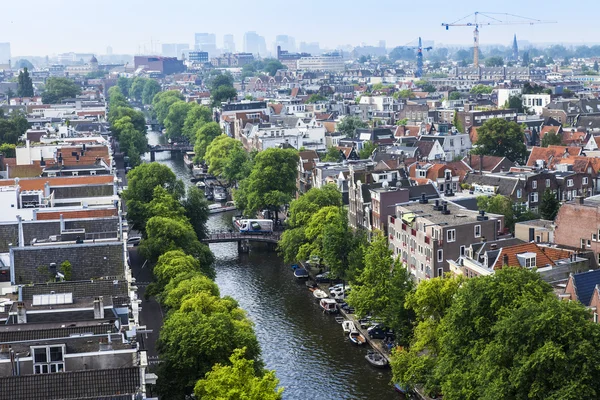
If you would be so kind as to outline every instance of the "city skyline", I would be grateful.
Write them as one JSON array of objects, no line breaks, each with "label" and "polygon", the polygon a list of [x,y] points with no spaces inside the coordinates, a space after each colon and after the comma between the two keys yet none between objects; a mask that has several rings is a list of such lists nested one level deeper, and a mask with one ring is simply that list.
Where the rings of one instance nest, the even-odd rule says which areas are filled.
[{"label": "city skyline", "polygon": [[[348,45],[357,46],[364,43],[375,47],[383,39],[390,48],[412,42],[420,36],[439,45],[450,44],[467,46],[472,43],[472,31],[470,27],[444,29],[441,24],[458,20],[478,9],[479,2],[467,1],[448,12],[446,2],[433,0],[427,10],[407,9],[390,0],[382,0],[370,12],[362,7],[353,7],[351,2],[332,1],[324,4],[309,0],[292,15],[278,15],[278,11],[257,7],[247,8],[240,0],[231,0],[226,13],[217,18],[204,17],[221,11],[214,4],[186,4],[186,13],[181,13],[179,7],[154,0],[132,0],[131,12],[114,13],[123,5],[113,0],[105,0],[104,6],[94,10],[94,18],[81,18],[79,4],[72,0],[62,0],[63,8],[35,0],[26,4],[13,2],[3,5],[3,12],[0,16],[0,42],[10,42],[12,57],[31,55],[43,56],[64,53],[69,51],[103,54],[107,46],[111,46],[114,54],[135,54],[151,48],[160,51],[160,44],[186,43],[193,47],[195,32],[215,33],[218,47],[222,49],[223,35],[232,34],[238,51],[242,50],[244,33],[254,31],[265,38],[267,50],[271,52],[277,35],[289,35],[299,42],[319,42],[322,48],[333,49]],[[581,14],[578,10],[565,9],[558,13],[550,9],[539,9],[531,4],[508,0],[496,11],[509,12],[541,20],[558,20],[558,24],[530,26],[526,25],[482,27],[480,37],[480,45],[499,44],[510,45],[513,35],[532,43],[585,43],[590,34],[579,29],[570,29],[570,26],[594,26],[593,12]],[[44,40],[35,40],[36,30],[22,30],[36,20],[70,21],[62,29],[44,30]],[[325,15],[336,16],[327,20],[327,24],[321,23]],[[600,9],[596,4],[586,0],[583,5],[595,6]],[[239,23],[223,24],[225,18]],[[359,25],[369,29],[356,29]]]}]

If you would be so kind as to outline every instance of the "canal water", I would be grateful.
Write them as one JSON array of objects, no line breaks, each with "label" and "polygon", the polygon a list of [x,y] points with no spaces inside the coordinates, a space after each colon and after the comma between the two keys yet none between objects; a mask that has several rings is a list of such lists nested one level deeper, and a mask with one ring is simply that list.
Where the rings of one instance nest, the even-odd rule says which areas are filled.
[{"label": "canal water", "polygon": [[[390,385],[391,374],[389,370],[379,370],[368,365],[364,357],[368,349],[354,346],[343,333],[341,325],[335,322],[334,317],[321,312],[317,302],[304,284],[296,281],[289,265],[284,265],[281,258],[275,253],[259,247],[253,247],[251,253],[238,255],[236,243],[211,244],[211,249],[215,255],[216,282],[223,296],[227,295],[236,299],[255,324],[255,330],[262,349],[262,356],[267,368],[275,370],[281,386],[285,387],[284,400],[307,400],[368,399],[383,400],[401,398]],[[181,156],[170,157],[170,153],[158,153],[155,160],[169,166],[189,186],[191,174],[184,164]],[[208,229],[222,229],[230,227],[233,213],[211,215],[208,224]],[[149,132],[149,144],[156,144],[164,138],[156,133]]]}]

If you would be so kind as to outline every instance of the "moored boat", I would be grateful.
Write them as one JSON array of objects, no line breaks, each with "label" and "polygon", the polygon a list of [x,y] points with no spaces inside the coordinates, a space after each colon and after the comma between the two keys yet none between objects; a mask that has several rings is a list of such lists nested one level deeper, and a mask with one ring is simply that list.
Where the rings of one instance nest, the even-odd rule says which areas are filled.
[{"label": "moored boat", "polygon": [[235,202],[229,201],[224,204],[225,205],[218,203],[211,204],[208,206],[209,212],[209,214],[219,213],[223,212],[236,210],[236,207],[234,203]]},{"label": "moored boat", "polygon": [[365,338],[358,330],[354,330],[349,333],[349,338],[351,342],[357,345],[362,345],[366,343],[366,339]]},{"label": "moored boat", "polygon": [[309,275],[307,270],[303,268],[298,268],[294,270],[294,276],[298,279],[308,279]]},{"label": "moored boat", "polygon": [[342,326],[344,333],[348,333],[348,334],[352,332],[357,331],[353,321],[347,320],[346,320],[342,322]]},{"label": "moored boat", "polygon": [[365,355],[365,359],[367,360],[369,364],[376,368],[387,368],[389,364],[386,358],[382,356],[379,352],[373,351],[368,351],[367,355]]},{"label": "moored boat", "polygon": [[336,313],[338,312],[337,303],[335,300],[327,298],[323,299],[321,299],[319,303],[324,312],[331,313]]},{"label": "moored boat", "polygon": [[183,157],[184,164],[189,168],[192,169],[193,165],[193,162],[195,157],[195,153],[193,152],[186,152]]},{"label": "moored boat", "polygon": [[313,296],[318,299],[322,299],[327,298],[329,297],[327,293],[324,291],[320,289],[315,289],[313,292]]}]

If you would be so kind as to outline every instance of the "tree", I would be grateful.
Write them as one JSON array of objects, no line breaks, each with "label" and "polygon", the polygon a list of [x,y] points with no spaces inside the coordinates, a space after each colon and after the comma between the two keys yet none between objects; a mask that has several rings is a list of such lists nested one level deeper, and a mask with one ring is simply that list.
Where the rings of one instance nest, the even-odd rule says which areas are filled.
[{"label": "tree", "polygon": [[131,86],[129,90],[129,97],[134,100],[141,101],[144,88],[148,80],[145,78],[139,77],[137,77],[133,79]]},{"label": "tree", "polygon": [[543,147],[547,147],[551,145],[561,145],[562,143],[562,137],[555,131],[557,130],[552,129],[545,134],[541,141],[541,146]]},{"label": "tree", "polygon": [[465,133],[464,128],[461,121],[460,121],[458,113],[458,109],[454,111],[453,121],[453,125],[459,133]]},{"label": "tree", "polygon": [[425,92],[432,93],[436,91],[436,89],[434,85],[426,81],[420,81],[420,84],[418,85],[421,89],[421,90]]},{"label": "tree", "polygon": [[[14,144],[7,143],[4,143],[0,144],[0,154],[3,154],[5,158],[15,158],[16,156],[16,145]],[[0,128],[1,130],[1,126],[0,124]]]},{"label": "tree", "polygon": [[[5,144],[10,144],[15,145],[30,126],[23,113],[14,111],[8,119],[2,118],[2,114],[0,111],[0,143]],[[11,148],[6,146],[5,150],[10,152]]]},{"label": "tree", "polygon": [[153,111],[156,116],[157,121],[161,124],[163,124],[165,119],[168,114],[170,106],[174,103],[178,101],[183,100],[183,97],[179,91],[171,90],[157,93],[154,97],[152,101]]},{"label": "tree", "polygon": [[10,99],[15,97],[15,92],[9,87],[6,92],[7,101],[10,102]]},{"label": "tree", "polygon": [[338,207],[342,207],[342,196],[335,184],[327,184],[320,188],[312,188],[302,196],[292,201],[290,205],[287,223],[290,228],[302,227],[307,225],[310,219],[318,210],[329,206]]},{"label": "tree", "polygon": [[283,388],[277,388],[279,381],[276,377],[274,371],[265,371],[261,374],[257,374],[254,365],[254,361],[245,358],[245,349],[235,349],[229,360],[231,365],[225,365],[217,364],[213,367],[212,371],[207,373],[205,377],[197,382],[194,389],[194,393],[197,398],[207,400],[236,400],[240,399],[249,400],[282,400]]},{"label": "tree", "polygon": [[248,154],[243,148],[241,142],[221,133],[208,146],[204,157],[209,166],[209,173],[225,179],[232,186],[236,182],[246,178],[249,174],[251,169],[251,160]]},{"label": "tree", "polygon": [[297,167],[299,158],[296,149],[287,149],[271,148],[258,153],[255,158],[251,173],[246,180],[242,181],[239,189],[234,192],[235,201],[241,200],[238,204],[247,214],[252,215],[263,208],[274,212],[279,210],[282,205],[289,204],[296,189]]},{"label": "tree", "polygon": [[363,144],[363,148],[359,151],[359,155],[360,159],[367,159],[371,157],[374,150],[378,148],[377,144],[370,141],[365,141]]},{"label": "tree", "polygon": [[80,86],[68,78],[56,77],[51,77],[47,79],[44,91],[42,94],[42,100],[44,104],[51,104],[58,103],[68,98],[73,98],[80,94],[81,90]]},{"label": "tree", "polygon": [[211,92],[217,90],[219,87],[224,86],[229,87],[233,87],[233,81],[234,83],[233,77],[231,74],[227,73],[224,74],[220,73],[216,75],[211,79],[209,79],[207,86],[208,86]]},{"label": "tree", "polygon": [[142,100],[143,104],[147,105],[151,104],[154,97],[157,94],[161,91],[161,86],[156,80],[152,79],[147,79],[144,86],[142,93]]},{"label": "tree", "polygon": [[65,282],[66,281],[70,281],[72,278],[72,265],[67,259],[60,264],[59,272],[63,274]]},{"label": "tree", "polygon": [[[117,120],[126,117],[130,117],[130,122],[134,125],[134,129],[142,133],[146,133],[146,122],[144,114],[140,111],[135,110],[128,105],[124,106],[112,106],[110,109],[108,119],[112,129],[116,121]],[[119,131],[115,134],[119,135]]]},{"label": "tree", "polygon": [[181,220],[185,219],[185,210],[177,198],[176,198],[162,186],[157,186],[154,188],[152,200],[148,204],[148,211],[147,215],[148,219],[157,216],[173,219]]},{"label": "tree", "polygon": [[204,196],[204,192],[194,186],[188,187],[186,198],[182,201],[185,217],[188,219],[194,230],[198,239],[204,239],[207,235],[207,230],[206,225],[209,216],[208,203]]},{"label": "tree", "polygon": [[182,399],[191,394],[196,382],[210,371],[215,364],[227,364],[235,349],[246,348],[245,357],[255,362],[254,366],[257,372],[263,369],[259,358],[260,349],[250,321],[232,298],[220,299],[205,292],[200,292],[184,301],[179,309],[169,314],[162,327],[159,340],[159,351],[163,362],[159,368],[158,393],[162,398]]},{"label": "tree", "polygon": [[328,148],[325,155],[322,160],[322,161],[327,162],[339,162],[341,157],[340,151],[337,147],[333,146]]},{"label": "tree", "polygon": [[132,228],[143,233],[145,224],[149,217],[148,204],[152,201],[155,187],[160,186],[166,189],[175,199],[179,199],[183,196],[184,192],[183,182],[177,179],[175,175],[168,166],[157,163],[148,163],[137,166],[127,174],[128,182],[128,188],[124,191],[122,195],[126,202],[128,213],[128,220],[132,223]]},{"label": "tree", "polygon": [[220,297],[219,288],[212,280],[202,273],[196,272],[180,272],[172,277],[165,286],[162,293],[158,296],[158,300],[167,308],[171,310],[176,310],[180,308],[182,303],[198,293],[204,292],[212,296]]},{"label": "tree", "polygon": [[524,113],[525,111],[522,100],[522,96],[520,95],[516,95],[514,96],[510,95],[508,100],[504,103],[504,108],[515,109],[516,109],[518,113]]},{"label": "tree", "polygon": [[197,131],[195,144],[194,149],[195,154],[197,159],[204,160],[205,155],[208,147],[212,142],[212,141],[223,133],[219,124],[215,122],[210,122],[205,124]]},{"label": "tree", "polygon": [[188,103],[184,101],[177,101],[170,105],[169,110],[163,122],[166,130],[166,135],[173,141],[177,141],[181,139],[183,135],[183,131],[184,123],[186,119],[188,113],[192,107],[192,103]]},{"label": "tree", "polygon": [[490,57],[486,58],[484,62],[486,67],[500,67],[504,66],[504,61],[503,57],[499,56],[492,56],[494,57]]},{"label": "tree", "polygon": [[462,97],[461,96],[460,92],[456,91],[454,91],[450,93],[448,99],[451,100],[458,100]]},{"label": "tree", "polygon": [[544,192],[541,200],[540,207],[540,214],[543,219],[549,220],[553,221],[558,213],[560,207],[560,203],[555,193],[553,193],[548,187]]},{"label": "tree", "polygon": [[345,116],[337,125],[337,130],[342,133],[349,137],[354,137],[356,129],[367,128],[368,124],[360,119],[360,117],[356,116]]},{"label": "tree", "polygon": [[506,157],[510,160],[515,162],[522,163],[526,162],[527,153],[527,149],[524,143],[524,135],[522,127],[515,122],[497,118],[493,118],[486,121],[482,126],[478,128],[478,138],[475,144],[477,147],[473,150],[473,154],[479,154]]},{"label": "tree", "polygon": [[[146,224],[146,238],[140,243],[139,250],[141,255],[150,262],[156,262],[161,255],[172,250],[180,250],[198,259],[201,265],[207,268],[212,268],[214,257],[208,246],[200,242],[197,237],[193,228],[186,219],[172,219],[160,216],[156,216],[149,219]],[[208,272],[207,276],[214,278],[214,272]]]},{"label": "tree", "polygon": [[253,161],[252,153],[250,154],[245,151],[242,146],[234,146],[232,149],[223,168],[222,176],[231,186],[236,186],[238,182],[248,177],[252,169]]},{"label": "tree", "polygon": [[408,271],[398,260],[394,261],[392,257],[393,253],[389,248],[387,238],[379,231],[368,246],[364,257],[365,267],[352,283],[352,290],[347,298],[348,303],[354,307],[358,316],[373,315],[381,319],[384,324],[396,332],[398,342],[406,345],[412,334],[412,323],[414,319],[414,311],[405,307],[406,296],[414,290],[414,283]]},{"label": "tree", "polygon": [[471,93],[476,95],[481,94],[491,94],[493,90],[494,89],[490,86],[482,84],[478,84],[474,86],[473,86],[470,92]]},{"label": "tree", "polygon": [[319,94],[313,94],[308,98],[307,103],[311,104],[313,103],[317,103],[321,101],[325,101],[328,99],[324,96]]},{"label": "tree", "polygon": [[279,61],[279,60],[272,58],[269,59],[265,59],[264,61],[264,65],[263,70],[269,74],[271,76],[275,76],[278,70],[284,70],[288,68]]},{"label": "tree", "polygon": [[523,54],[522,61],[522,66],[525,67],[529,67],[530,63],[530,60],[529,51],[525,51]]},{"label": "tree", "polygon": [[189,143],[195,143],[197,133],[203,125],[207,123],[212,121],[212,113],[211,109],[205,106],[199,105],[195,103],[188,103],[192,105],[191,106],[186,116],[183,124],[182,133],[187,139]]},{"label": "tree", "polygon": [[117,85],[120,89],[122,94],[126,97],[130,96],[129,95],[129,91],[131,87],[132,83],[133,80],[125,77],[119,77],[117,80]]},{"label": "tree", "polygon": [[214,275],[214,271],[209,264],[204,266],[192,256],[180,250],[173,250],[165,253],[160,256],[153,270],[153,273],[156,279],[156,283],[161,293],[169,283],[180,274],[200,273],[207,277]]},{"label": "tree", "polygon": [[415,98],[415,95],[412,90],[408,89],[402,89],[401,91],[395,92],[393,96],[397,99],[399,98],[404,99],[410,99]]},{"label": "tree", "polygon": [[19,72],[18,78],[18,82],[17,93],[19,97],[32,97],[34,94],[33,83],[26,66],[22,71]]},{"label": "tree", "polygon": [[224,102],[235,99],[237,95],[237,92],[235,88],[227,86],[221,86],[211,92],[212,101],[213,107],[219,106]]},{"label": "tree", "polygon": [[408,118],[404,118],[402,119],[401,119],[397,121],[396,120],[396,125],[399,126],[406,126],[408,123]]}]

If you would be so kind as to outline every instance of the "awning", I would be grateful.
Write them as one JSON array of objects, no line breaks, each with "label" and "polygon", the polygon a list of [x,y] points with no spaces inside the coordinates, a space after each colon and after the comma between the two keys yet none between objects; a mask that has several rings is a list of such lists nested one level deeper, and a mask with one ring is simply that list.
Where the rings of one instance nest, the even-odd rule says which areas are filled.
[{"label": "awning", "polygon": [[417,216],[413,213],[404,213],[402,216],[402,222],[403,220],[406,224],[411,225],[412,223],[416,217]]}]

